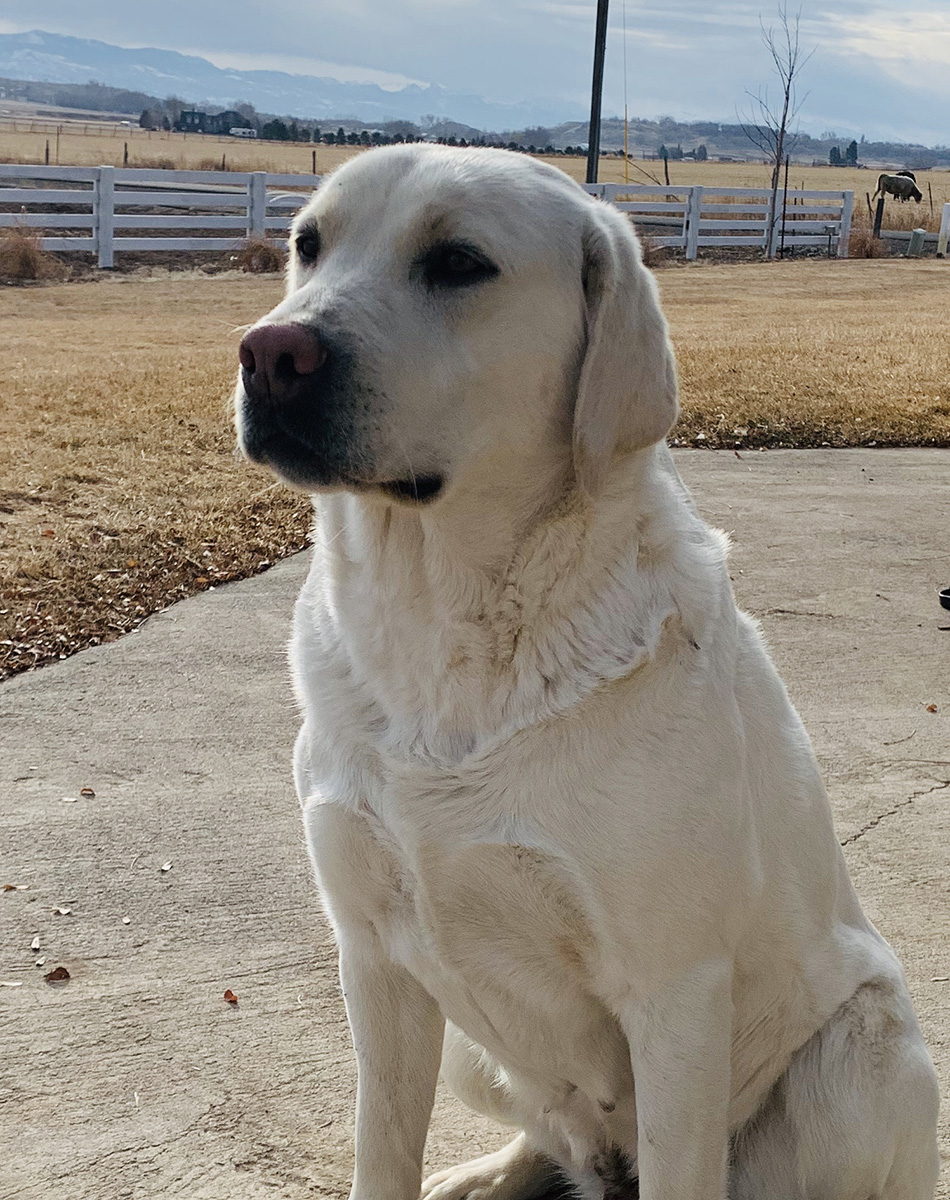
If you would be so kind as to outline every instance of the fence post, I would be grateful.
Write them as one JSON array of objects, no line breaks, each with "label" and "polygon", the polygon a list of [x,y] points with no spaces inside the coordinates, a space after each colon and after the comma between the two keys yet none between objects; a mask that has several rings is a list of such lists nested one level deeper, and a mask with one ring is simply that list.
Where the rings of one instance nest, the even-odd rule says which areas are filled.
[{"label": "fence post", "polygon": [[98,268],[103,269],[113,269],[114,262],[114,166],[102,166],[98,169],[93,191],[93,211],[95,244],[98,256]]},{"label": "fence post", "polygon": [[872,232],[872,236],[875,240],[880,238],[884,212],[885,200],[883,194],[877,201],[874,217]]},{"label": "fence post", "polygon": [[698,185],[691,187],[687,203],[685,217],[686,231],[686,259],[690,261],[696,260],[698,255],[698,245],[700,230],[700,222],[703,192],[704,188]]},{"label": "fence post", "polygon": [[842,193],[843,200],[837,248],[837,257],[846,259],[849,255],[849,244],[854,204],[854,191],[846,191]]},{"label": "fence post", "polygon": [[771,260],[776,258],[780,240],[782,226],[786,218],[785,209],[786,198],[780,191],[776,184],[770,204],[770,225],[767,235],[767,257]]},{"label": "fence post", "polygon": [[266,172],[253,172],[248,185],[248,213],[247,236],[266,236],[266,229],[265,222],[267,205],[266,188]]},{"label": "fence post", "polygon": [[950,240],[950,203],[945,203],[943,207],[941,223],[938,235],[937,254],[940,257],[946,257],[948,246],[948,240]]}]

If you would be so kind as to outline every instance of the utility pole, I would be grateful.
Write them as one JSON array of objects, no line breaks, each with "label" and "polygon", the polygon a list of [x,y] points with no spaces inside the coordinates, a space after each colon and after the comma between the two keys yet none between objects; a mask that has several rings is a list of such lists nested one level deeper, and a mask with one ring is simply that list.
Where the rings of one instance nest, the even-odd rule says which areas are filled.
[{"label": "utility pole", "polygon": [[589,135],[586,183],[597,183],[599,159],[602,95],[608,12],[608,0],[598,0],[596,23]]}]

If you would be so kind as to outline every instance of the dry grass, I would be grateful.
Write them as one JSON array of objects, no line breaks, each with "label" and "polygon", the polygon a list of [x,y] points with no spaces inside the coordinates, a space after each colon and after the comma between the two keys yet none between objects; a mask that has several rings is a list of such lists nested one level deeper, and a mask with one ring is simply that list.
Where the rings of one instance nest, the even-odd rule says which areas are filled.
[{"label": "dry grass", "polygon": [[262,236],[247,237],[235,258],[236,265],[246,273],[261,274],[282,271],[286,260],[286,251],[272,239]]},{"label": "dry grass", "polygon": [[[256,142],[232,138],[108,126],[104,128],[99,123],[13,122],[0,122],[0,162],[43,163],[47,140],[50,145],[50,164],[85,166],[123,165],[124,147],[128,143],[130,167],[152,167],[166,169],[220,169],[222,155],[226,157],[227,169],[234,171],[265,170],[275,172],[310,173],[313,161],[312,152],[316,151],[317,172],[323,174],[361,150],[355,147],[340,147],[302,143]],[[58,126],[61,130],[58,159],[56,132]]]},{"label": "dry grass", "polygon": [[890,252],[887,242],[873,236],[871,226],[865,226],[853,228],[849,240],[849,258],[880,258],[887,257]]},{"label": "dry grass", "polygon": [[0,282],[16,283],[66,279],[70,270],[60,259],[42,250],[41,231],[14,226],[0,230]]},{"label": "dry grass", "polygon": [[[0,291],[0,320],[8,334],[0,365],[0,478],[0,673],[12,673],[133,629],[148,613],[218,582],[247,575],[304,544],[310,509],[305,499],[273,484],[268,474],[235,461],[226,397],[232,387],[239,328],[275,304],[283,289],[279,279],[233,273],[226,275],[159,275]],[[720,446],[905,444],[950,446],[950,349],[945,328],[946,263],[892,260],[690,267],[662,272],[659,278],[680,361],[685,413],[675,433],[683,443]]]},{"label": "dry grass", "polygon": [[947,265],[936,260],[809,261],[697,267],[660,273],[658,280],[670,319],[679,362],[685,413],[673,434],[686,444],[722,447],[791,446],[950,446],[950,342],[946,335]]},{"label": "dry grass", "polygon": [[281,296],[282,281],[233,274],[223,277],[129,278],[0,293],[0,317],[8,337],[0,372],[0,417],[5,431],[0,458],[0,675],[47,661],[134,628],[150,612],[218,582],[247,575],[304,544],[310,509],[304,497],[273,487],[270,475],[235,462],[226,399],[234,378],[239,325],[255,318]]}]

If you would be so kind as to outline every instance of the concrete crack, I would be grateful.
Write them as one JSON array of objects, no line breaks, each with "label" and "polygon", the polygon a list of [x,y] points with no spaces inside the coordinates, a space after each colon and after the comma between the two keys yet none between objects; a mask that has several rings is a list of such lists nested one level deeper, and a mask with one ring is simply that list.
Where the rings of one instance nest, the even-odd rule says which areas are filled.
[{"label": "concrete crack", "polygon": [[764,615],[782,615],[797,616],[814,617],[830,619],[835,619],[836,614],[830,613],[807,610],[800,610],[781,608],[772,608],[765,610]]},{"label": "concrete crack", "polygon": [[896,815],[899,811],[911,805],[916,799],[950,787],[950,780],[946,780],[927,789],[913,793],[890,809],[876,816],[854,833],[841,841],[840,845],[844,847],[854,843],[882,822],[885,818]]}]

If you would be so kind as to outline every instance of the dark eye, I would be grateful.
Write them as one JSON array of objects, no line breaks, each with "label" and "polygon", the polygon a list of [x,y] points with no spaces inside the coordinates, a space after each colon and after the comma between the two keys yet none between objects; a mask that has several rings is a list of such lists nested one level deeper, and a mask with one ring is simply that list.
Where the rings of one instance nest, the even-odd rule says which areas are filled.
[{"label": "dark eye", "polygon": [[298,235],[295,241],[295,247],[298,258],[305,263],[312,263],[317,259],[320,248],[320,239],[316,231],[307,231]]},{"label": "dark eye", "polygon": [[457,288],[477,284],[487,280],[498,274],[498,268],[476,248],[462,243],[445,243],[434,246],[423,255],[421,262],[424,277],[428,286]]}]

